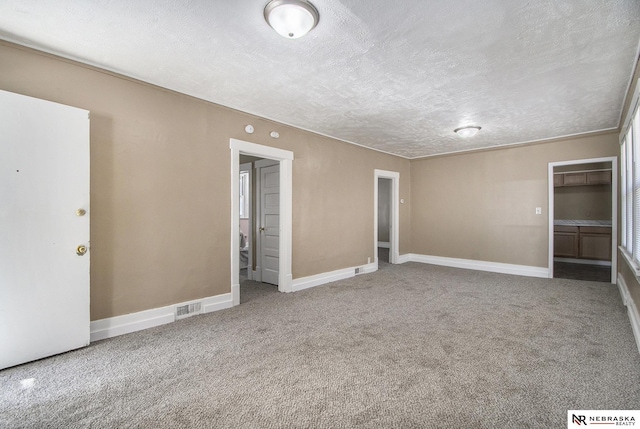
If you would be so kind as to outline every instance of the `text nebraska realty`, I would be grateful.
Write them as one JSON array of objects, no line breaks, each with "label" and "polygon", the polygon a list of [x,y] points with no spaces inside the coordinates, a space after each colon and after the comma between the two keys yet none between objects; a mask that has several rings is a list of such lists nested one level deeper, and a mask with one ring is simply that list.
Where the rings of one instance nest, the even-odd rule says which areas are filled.
[{"label": "text nebraska realty", "polygon": [[[588,419],[590,424],[606,424],[620,426],[635,426],[636,421],[634,416],[589,416]],[[577,416],[574,413],[573,418],[573,422],[579,425],[582,424],[587,425],[586,416],[581,415]]]}]

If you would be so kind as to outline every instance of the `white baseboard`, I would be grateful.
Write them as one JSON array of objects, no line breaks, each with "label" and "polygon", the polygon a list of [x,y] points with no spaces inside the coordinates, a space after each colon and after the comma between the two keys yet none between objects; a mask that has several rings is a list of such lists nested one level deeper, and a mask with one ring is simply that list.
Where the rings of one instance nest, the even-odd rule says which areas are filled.
[{"label": "white baseboard", "polygon": [[298,291],[336,281],[353,277],[357,274],[355,272],[357,268],[361,270],[357,275],[371,273],[376,271],[376,267],[375,263],[370,263],[359,267],[354,267],[347,268],[296,279],[292,279],[292,291]]},{"label": "white baseboard", "polygon": [[636,343],[639,352],[640,354],[640,314],[637,307],[635,303],[631,297],[627,286],[622,276],[618,275],[617,279],[617,283],[621,296],[623,304],[627,307],[627,311]]},{"label": "white baseboard", "polygon": [[398,256],[397,261],[398,264],[402,264],[408,262],[412,262],[412,254],[404,254]]},{"label": "white baseboard", "polygon": [[201,314],[212,312],[232,307],[232,302],[231,293],[228,293],[215,296],[176,304],[164,307],[147,310],[120,316],[97,320],[90,323],[90,340],[91,342],[113,337],[173,322],[175,321],[176,307],[200,302],[202,306]]},{"label": "white baseboard", "polygon": [[549,272],[548,268],[531,266],[501,263],[473,260],[454,258],[436,256],[413,254],[400,255],[401,263],[408,262],[417,262],[445,266],[483,271],[517,275],[542,278],[549,278]]},{"label": "white baseboard", "polygon": [[611,261],[597,260],[582,259],[572,258],[561,258],[557,257],[559,258],[554,258],[554,262],[562,262],[578,264],[590,265],[607,266],[612,266]]},{"label": "white baseboard", "polygon": [[379,241],[378,243],[378,247],[381,248],[390,248],[390,244],[389,242],[385,242]]}]

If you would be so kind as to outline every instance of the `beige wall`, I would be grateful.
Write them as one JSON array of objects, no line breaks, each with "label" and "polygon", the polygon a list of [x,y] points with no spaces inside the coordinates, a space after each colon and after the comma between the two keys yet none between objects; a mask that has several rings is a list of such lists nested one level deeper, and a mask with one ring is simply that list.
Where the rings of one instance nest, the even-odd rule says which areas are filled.
[{"label": "beige wall", "polygon": [[[0,41],[0,89],[91,110],[91,319],[95,320],[230,292],[230,162],[229,139],[234,138],[293,151],[293,278],[297,278],[367,263],[374,254],[374,168],[400,172],[400,197],[408,199],[410,186],[410,161],[358,147],[282,125],[190,97]],[[400,207],[400,253],[410,252],[410,201]],[[243,128],[251,122],[256,132],[248,136]],[[268,137],[271,130],[281,133],[278,141]]]},{"label": "beige wall", "polygon": [[[617,132],[585,137],[559,140],[546,143],[415,160],[411,162],[411,192],[412,252],[418,254],[543,267],[548,267],[548,162],[593,158],[618,155]],[[542,215],[535,215],[535,207],[542,207]]]}]

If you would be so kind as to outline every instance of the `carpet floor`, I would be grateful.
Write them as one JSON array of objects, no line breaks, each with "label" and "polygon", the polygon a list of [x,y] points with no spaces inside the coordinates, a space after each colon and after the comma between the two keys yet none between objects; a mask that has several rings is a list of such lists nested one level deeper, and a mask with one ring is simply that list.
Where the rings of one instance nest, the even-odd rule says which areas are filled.
[{"label": "carpet floor", "polygon": [[539,279],[411,263],[397,266],[386,264],[376,272],[290,294],[277,293],[276,287],[248,281],[241,284],[241,304],[237,307],[94,343],[79,350],[0,371],[0,428],[432,428],[455,427],[494,428],[565,428],[569,409],[638,409],[640,405],[640,356],[616,285],[563,279]]}]

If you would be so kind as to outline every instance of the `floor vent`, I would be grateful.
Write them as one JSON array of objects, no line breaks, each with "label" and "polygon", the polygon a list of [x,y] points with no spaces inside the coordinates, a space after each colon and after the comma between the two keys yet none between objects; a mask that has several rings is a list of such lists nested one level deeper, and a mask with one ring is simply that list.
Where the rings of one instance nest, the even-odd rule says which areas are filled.
[{"label": "floor vent", "polygon": [[181,319],[195,315],[200,314],[202,309],[202,305],[201,301],[196,303],[183,305],[183,306],[176,307],[176,320]]}]

